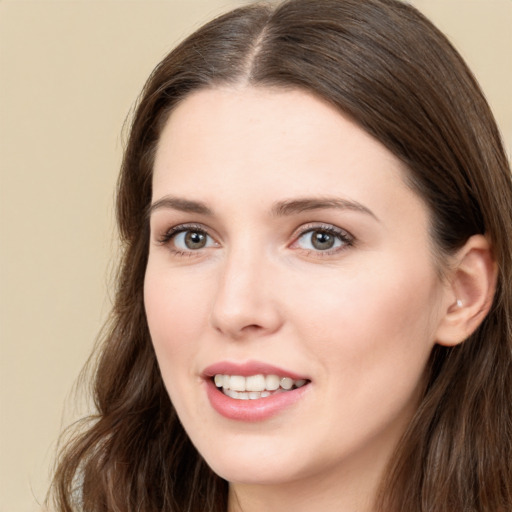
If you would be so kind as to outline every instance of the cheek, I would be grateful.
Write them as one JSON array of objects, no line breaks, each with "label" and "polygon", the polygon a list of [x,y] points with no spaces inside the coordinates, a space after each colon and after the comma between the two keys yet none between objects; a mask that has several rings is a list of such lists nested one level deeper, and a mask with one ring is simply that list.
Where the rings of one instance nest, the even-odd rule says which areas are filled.
[{"label": "cheek", "polygon": [[188,363],[195,354],[196,341],[205,328],[204,322],[206,298],[204,293],[198,293],[194,283],[189,280],[171,277],[169,272],[159,272],[157,268],[148,265],[144,286],[144,303],[150,334],[164,379],[168,371],[172,370],[174,375],[176,370],[181,371],[192,367]]},{"label": "cheek", "polygon": [[336,365],[345,370],[340,377],[351,387],[362,381],[358,378],[362,373],[383,382],[399,373],[416,380],[421,375],[435,338],[436,315],[432,313],[439,298],[439,286],[435,273],[425,272],[426,265],[409,265],[405,262],[388,263],[373,271],[340,273],[336,280],[316,280],[316,286],[297,290],[295,296],[296,305],[290,308],[302,312],[301,321],[302,329],[310,343],[311,354],[324,359],[324,364],[330,367]]},{"label": "cheek", "polygon": [[149,330],[163,381],[168,394],[174,406],[184,418],[194,417],[194,404],[197,399],[197,387],[190,384],[200,381],[199,377],[193,372],[196,367],[195,360],[198,350],[198,342],[201,334],[204,330],[204,303],[198,299],[205,296],[196,292],[195,283],[191,284],[190,280],[182,280],[168,271],[159,270],[150,262],[146,273],[144,287],[144,301]]},{"label": "cheek", "polygon": [[354,335],[368,331],[374,328],[384,331],[392,330],[403,333],[423,318],[435,299],[435,288],[432,276],[406,270],[387,267],[379,273],[366,271],[353,273],[342,271],[328,275],[324,278],[318,276],[310,281],[302,280],[302,286],[297,286],[297,279],[288,298],[289,312],[298,311],[307,318],[311,327],[321,334],[328,334],[335,329],[341,338],[347,333]]},{"label": "cheek", "polygon": [[[422,275],[412,280],[409,273],[391,272],[380,276],[358,276],[351,280],[343,280],[343,286],[334,286],[331,293],[315,294],[310,297],[311,308],[308,323],[302,323],[307,337],[310,360],[320,362],[320,367],[316,373],[326,404],[340,404],[339,408],[326,408],[324,417],[332,419],[324,422],[319,431],[340,443],[347,439],[358,439],[362,436],[370,436],[387,425],[394,425],[396,421],[407,422],[414,410],[419,399],[426,364],[433,345],[435,322],[430,315],[428,302],[437,299],[435,280],[430,276]],[[342,431],[344,435],[338,440],[338,431]]]}]

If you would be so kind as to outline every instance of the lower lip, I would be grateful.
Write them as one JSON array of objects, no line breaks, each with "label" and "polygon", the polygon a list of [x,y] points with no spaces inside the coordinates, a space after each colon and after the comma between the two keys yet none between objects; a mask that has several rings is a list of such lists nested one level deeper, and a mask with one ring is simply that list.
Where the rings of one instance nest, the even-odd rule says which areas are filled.
[{"label": "lower lip", "polygon": [[213,408],[221,415],[229,419],[248,422],[252,422],[263,421],[272,417],[291,406],[301,399],[308,389],[309,384],[293,390],[277,393],[264,398],[243,400],[230,398],[226,395],[210,380],[206,380],[207,394],[209,400]]}]

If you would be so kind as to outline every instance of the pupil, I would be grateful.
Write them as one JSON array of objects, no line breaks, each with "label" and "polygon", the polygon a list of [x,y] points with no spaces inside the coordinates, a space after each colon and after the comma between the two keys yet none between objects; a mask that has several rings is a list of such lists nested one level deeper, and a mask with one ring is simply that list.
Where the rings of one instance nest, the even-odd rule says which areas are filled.
[{"label": "pupil", "polygon": [[190,249],[199,249],[204,247],[206,243],[206,237],[203,233],[197,232],[188,232],[185,237],[185,242],[186,246]]},{"label": "pupil", "polygon": [[331,234],[321,231],[317,231],[313,233],[312,244],[316,249],[323,250],[329,249],[333,247],[334,243],[334,238]]}]

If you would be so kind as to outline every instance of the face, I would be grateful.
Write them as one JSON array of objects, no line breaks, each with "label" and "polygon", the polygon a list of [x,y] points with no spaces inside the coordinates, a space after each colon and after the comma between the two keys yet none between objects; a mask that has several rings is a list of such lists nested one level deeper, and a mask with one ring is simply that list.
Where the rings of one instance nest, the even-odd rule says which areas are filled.
[{"label": "face", "polygon": [[429,236],[429,215],[423,202],[404,182],[405,169],[389,151],[328,104],[302,91],[239,88],[197,91],[181,103],[170,116],[159,142],[154,168],[149,257],[145,281],[145,304],[150,331],[165,385],[182,423],[194,444],[215,472],[237,485],[275,485],[322,480],[366,472],[367,478],[382,467],[417,406],[427,360],[434,344],[442,308],[444,287],[435,268]]}]

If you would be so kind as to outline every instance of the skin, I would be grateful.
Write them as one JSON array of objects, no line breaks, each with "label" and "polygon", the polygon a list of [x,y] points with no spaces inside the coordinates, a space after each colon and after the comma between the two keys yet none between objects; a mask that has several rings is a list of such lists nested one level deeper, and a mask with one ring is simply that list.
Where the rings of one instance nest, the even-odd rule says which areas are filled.
[{"label": "skin", "polygon": [[[193,93],[173,111],[161,135],[154,167],[150,249],[144,289],[147,318],[158,361],[168,393],[191,440],[214,471],[230,482],[230,511],[293,510],[368,511],[389,458],[417,406],[422,387],[425,366],[450,303],[455,299],[435,266],[429,231],[429,213],[423,201],[404,183],[405,169],[387,149],[331,106],[304,91],[240,88],[215,88]],[[248,422],[226,419],[213,409],[206,395],[203,368],[220,361],[244,362],[255,359],[284,368],[311,380],[299,401],[265,421]],[[306,198],[350,201],[351,207],[326,207],[275,213],[275,204]],[[333,226],[345,231],[332,250],[319,250],[311,244],[311,230]],[[183,235],[165,236],[171,228],[189,223],[191,232],[200,229],[209,235],[205,247],[196,250],[186,246]],[[204,204],[210,211],[185,211],[162,200],[170,196]]]}]

